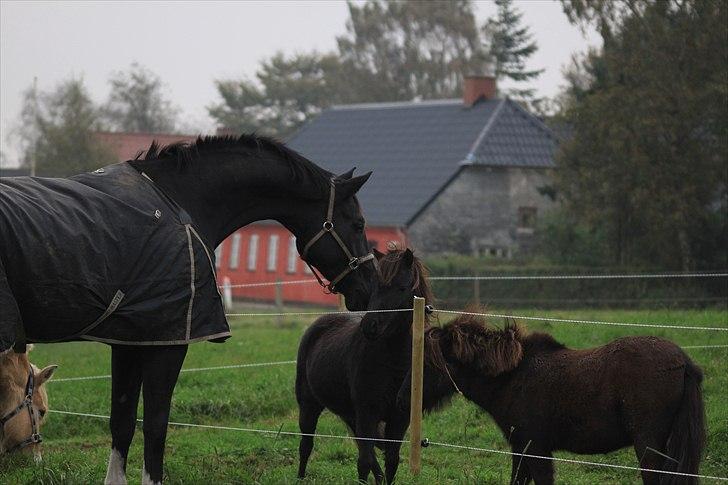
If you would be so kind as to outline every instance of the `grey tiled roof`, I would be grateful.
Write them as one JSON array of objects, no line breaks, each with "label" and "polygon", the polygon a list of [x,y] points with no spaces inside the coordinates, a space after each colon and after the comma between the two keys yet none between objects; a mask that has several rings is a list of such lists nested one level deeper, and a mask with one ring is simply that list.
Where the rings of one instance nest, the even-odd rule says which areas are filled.
[{"label": "grey tiled roof", "polygon": [[552,167],[556,139],[540,121],[509,100],[484,100],[469,108],[463,107],[461,99],[424,102],[382,103],[338,106],[327,110],[305,126],[288,141],[289,146],[334,173],[342,173],[356,165],[357,173],[373,170],[374,174],[358,195],[369,224],[403,226],[453,177],[463,164],[510,166]]}]

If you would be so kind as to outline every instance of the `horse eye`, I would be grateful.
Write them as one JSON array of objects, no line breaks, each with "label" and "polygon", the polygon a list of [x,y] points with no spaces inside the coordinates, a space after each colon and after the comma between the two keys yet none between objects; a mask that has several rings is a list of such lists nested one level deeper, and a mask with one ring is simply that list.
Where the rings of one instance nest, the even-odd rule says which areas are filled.
[{"label": "horse eye", "polygon": [[400,286],[399,289],[400,292],[404,292],[407,291],[407,286]]},{"label": "horse eye", "polygon": [[42,419],[46,414],[46,411],[44,410],[39,410],[39,414]]}]

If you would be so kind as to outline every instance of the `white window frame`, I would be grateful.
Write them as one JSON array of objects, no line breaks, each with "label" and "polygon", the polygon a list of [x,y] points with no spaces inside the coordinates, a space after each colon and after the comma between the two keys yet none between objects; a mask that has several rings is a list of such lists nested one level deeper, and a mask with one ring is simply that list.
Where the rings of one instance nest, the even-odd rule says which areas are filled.
[{"label": "white window frame", "polygon": [[268,242],[268,247],[267,262],[266,267],[268,272],[275,272],[277,265],[277,257],[279,242],[279,236],[276,234],[270,234]]},{"label": "white window frame", "polygon": [[296,244],[296,236],[290,236],[287,256],[287,273],[292,274],[296,274],[298,255]]},{"label": "white window frame", "polygon": [[258,252],[259,234],[251,234],[249,242],[248,254],[247,269],[250,271],[256,271]]},{"label": "white window frame", "polygon": [[235,232],[232,237],[230,254],[229,261],[229,269],[234,270],[239,267],[239,261],[241,241],[241,234]]}]

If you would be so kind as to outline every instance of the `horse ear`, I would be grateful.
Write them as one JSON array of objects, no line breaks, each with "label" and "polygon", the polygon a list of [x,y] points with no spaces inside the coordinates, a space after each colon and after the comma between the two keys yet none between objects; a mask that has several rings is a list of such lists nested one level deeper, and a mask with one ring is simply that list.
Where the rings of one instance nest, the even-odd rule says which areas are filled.
[{"label": "horse ear", "polygon": [[58,367],[57,365],[51,365],[46,367],[38,373],[37,380],[37,386],[39,386],[46,382],[48,382],[52,377],[54,373]]},{"label": "horse ear", "polygon": [[385,254],[379,251],[376,247],[372,247],[372,252],[378,261],[382,259],[385,255]]},{"label": "horse ear", "polygon": [[356,168],[357,167],[355,167],[350,170],[341,174],[336,177],[339,180],[347,180],[351,179]]},{"label": "horse ear", "polygon": [[363,185],[369,178],[372,173],[371,171],[363,175],[351,178],[351,179],[340,181],[336,186],[337,191],[341,198],[347,198],[351,197],[357,193]]}]

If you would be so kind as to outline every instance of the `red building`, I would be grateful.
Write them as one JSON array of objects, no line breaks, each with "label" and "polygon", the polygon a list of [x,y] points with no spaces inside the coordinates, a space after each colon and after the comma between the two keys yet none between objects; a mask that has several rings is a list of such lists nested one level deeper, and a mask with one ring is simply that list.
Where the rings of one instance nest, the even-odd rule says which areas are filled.
[{"label": "red building", "polygon": [[[312,280],[308,283],[282,285],[283,301],[287,303],[299,303],[334,306],[339,303],[336,295],[325,294],[306,265],[300,258],[296,249],[294,237],[282,226],[275,222],[266,221],[247,226],[237,231],[222,243],[215,251],[219,285],[228,282],[233,285]],[[193,135],[177,135],[171,134],[98,132],[95,137],[116,153],[119,162],[134,158],[139,151],[148,149],[153,139],[162,145],[183,141],[194,141],[197,137]],[[406,242],[404,232],[397,227],[378,226],[367,229],[367,235],[373,247],[384,250],[390,240],[403,244]],[[266,286],[232,287],[233,298],[244,300],[274,302],[276,295],[275,285]]]}]

